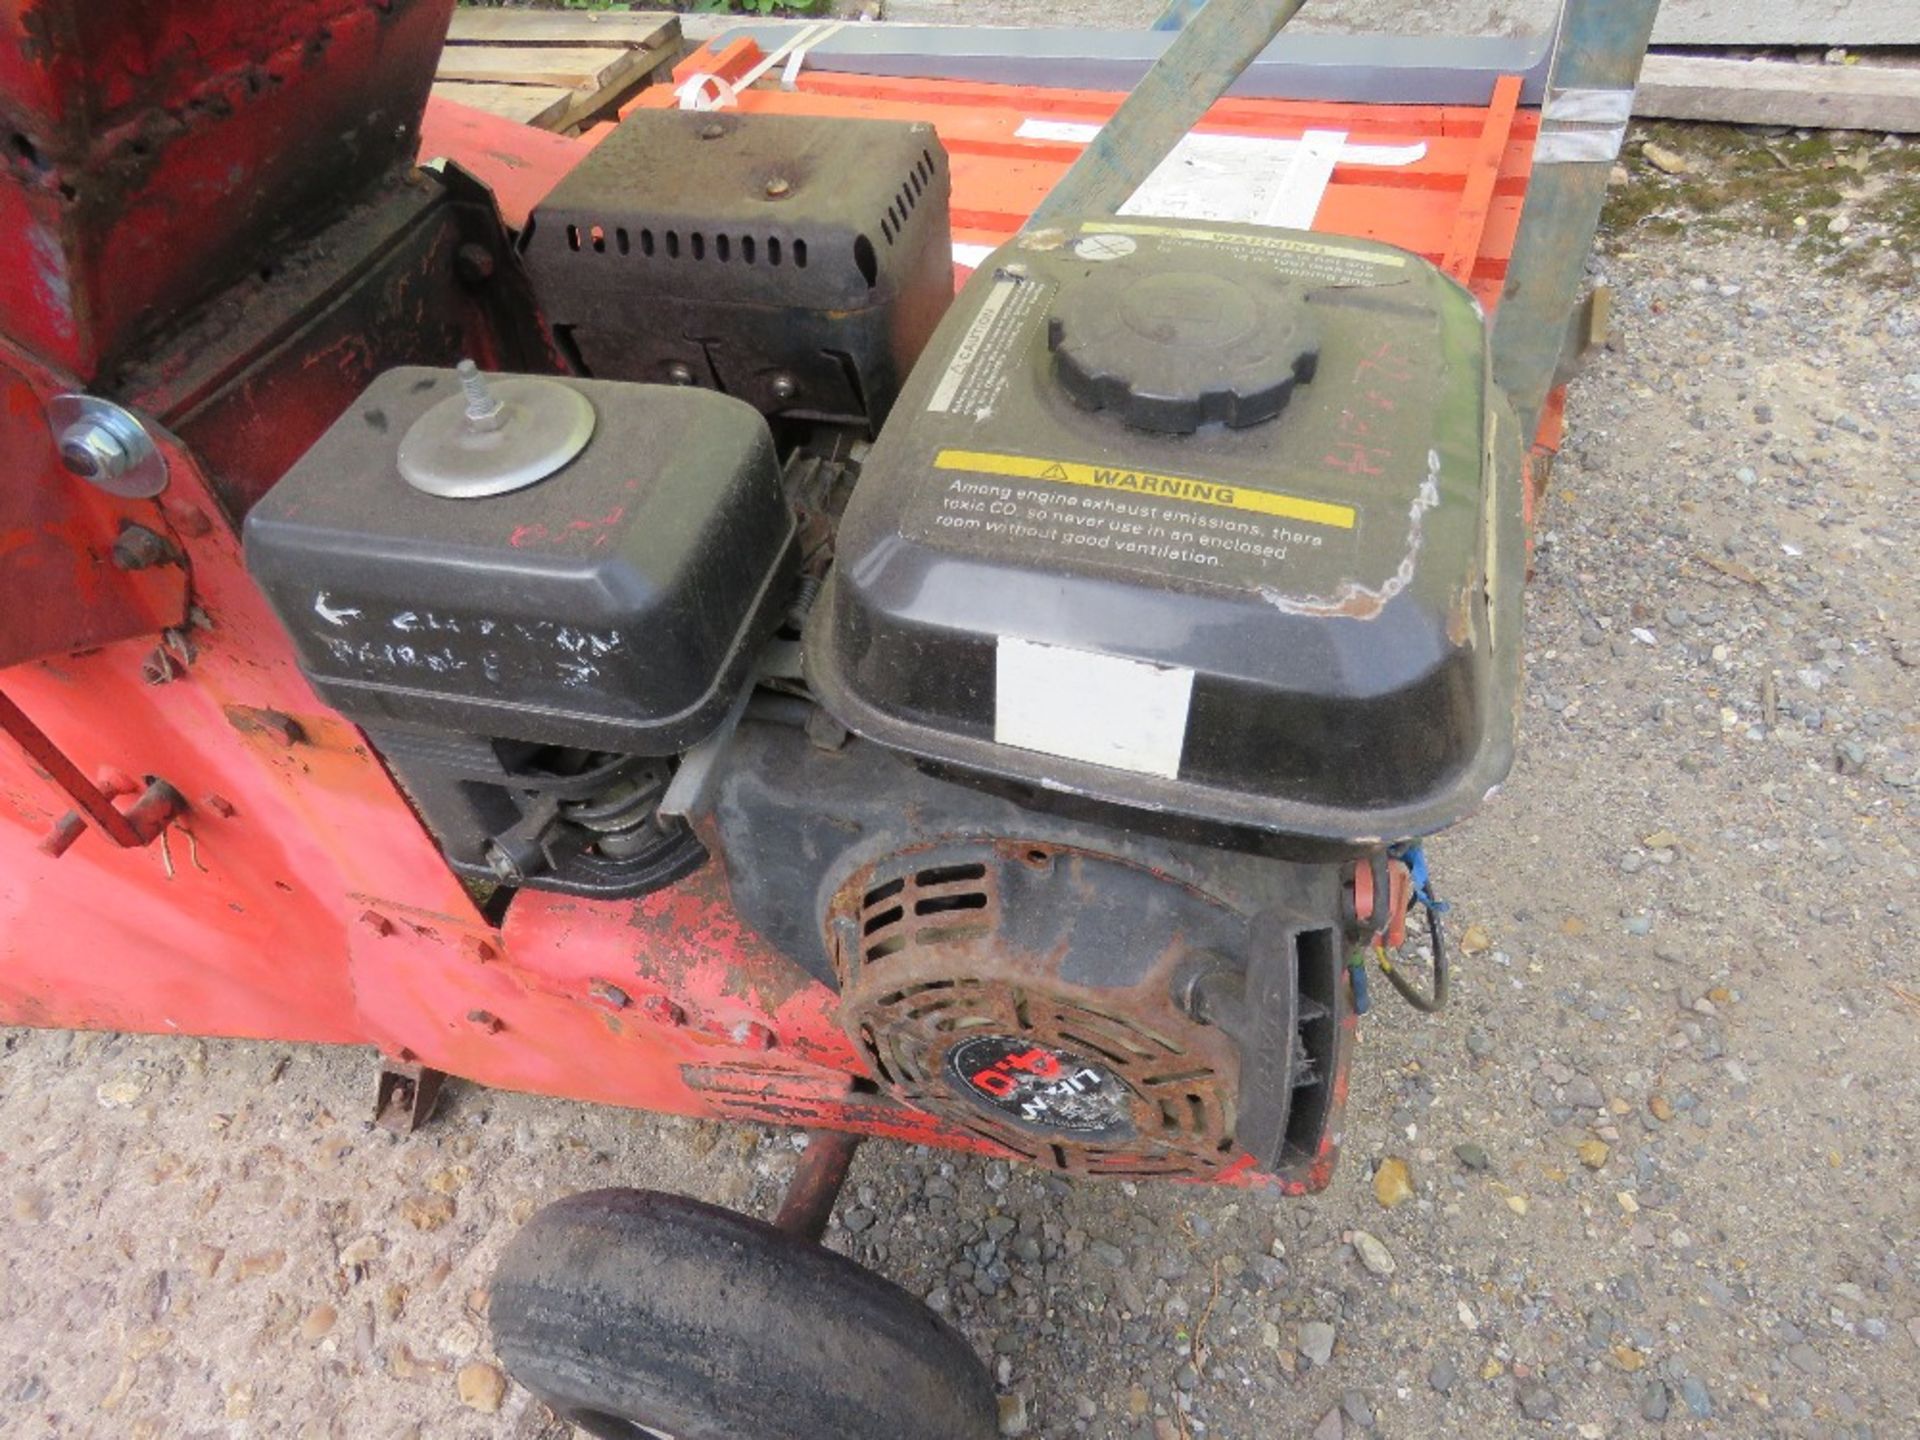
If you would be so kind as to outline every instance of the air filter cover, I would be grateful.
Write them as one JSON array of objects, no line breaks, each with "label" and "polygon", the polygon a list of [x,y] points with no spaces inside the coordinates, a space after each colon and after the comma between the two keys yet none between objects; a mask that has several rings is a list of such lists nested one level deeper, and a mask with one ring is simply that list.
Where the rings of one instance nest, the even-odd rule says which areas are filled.
[{"label": "air filter cover", "polygon": [[[324,699],[362,725],[488,737],[633,755],[669,755],[705,737],[724,715],[787,602],[795,528],[765,420],[739,401],[698,390],[574,380],[541,380],[592,408],[591,439],[555,472],[512,492],[468,499],[426,493],[402,475],[399,451],[418,423],[461,393],[454,371],[409,367],[381,376],[248,515],[247,563],[292,637],[302,669]],[[524,394],[510,381],[500,385],[508,398]]]}]

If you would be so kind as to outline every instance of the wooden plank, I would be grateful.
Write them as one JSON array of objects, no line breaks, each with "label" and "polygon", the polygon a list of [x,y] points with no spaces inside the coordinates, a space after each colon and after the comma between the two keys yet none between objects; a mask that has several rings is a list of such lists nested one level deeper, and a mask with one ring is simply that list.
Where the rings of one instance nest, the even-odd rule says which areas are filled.
[{"label": "wooden plank", "polygon": [[1643,69],[1634,112],[1643,117],[1717,122],[1920,133],[1920,68],[1889,66],[1832,66],[1650,54]]},{"label": "wooden plank", "polygon": [[1444,270],[1463,285],[1471,283],[1508,145],[1522,89],[1520,76],[1506,76],[1497,83],[1487,114],[1486,125],[1465,178],[1460,206],[1442,264]]},{"label": "wooden plank", "polygon": [[[568,131],[615,111],[681,50],[677,41],[649,50],[581,50],[576,46],[462,46],[442,52],[437,84],[459,87],[461,94],[448,93],[446,98],[551,131]],[[538,103],[492,92],[527,89],[538,93]],[[465,99],[465,92],[489,92],[477,100]],[[667,35],[678,36],[676,29],[668,26]]]},{"label": "wooden plank", "polygon": [[444,51],[437,73],[441,80],[487,83],[562,86],[573,90],[598,91],[619,83],[648,52],[620,48],[485,46],[461,46]]},{"label": "wooden plank", "polygon": [[529,85],[484,84],[442,80],[433,85],[432,94],[435,99],[449,101],[526,125],[542,129],[556,129],[555,120],[563,122],[579,99],[578,92],[564,87]]},{"label": "wooden plank", "polygon": [[456,10],[448,37],[448,45],[507,44],[518,46],[616,46],[650,50],[679,37],[679,18],[671,14],[475,8],[464,6]]}]

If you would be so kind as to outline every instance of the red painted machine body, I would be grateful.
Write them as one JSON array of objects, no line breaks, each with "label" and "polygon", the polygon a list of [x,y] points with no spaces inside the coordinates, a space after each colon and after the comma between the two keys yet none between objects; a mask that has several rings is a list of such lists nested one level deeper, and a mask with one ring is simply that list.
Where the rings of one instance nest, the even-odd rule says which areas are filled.
[{"label": "red painted machine body", "polygon": [[[590,901],[523,892],[495,925],[475,906],[360,733],[317,701],[242,563],[237,528],[246,510],[379,370],[402,362],[542,365],[486,196],[456,175],[445,181],[407,171],[451,0],[264,0],[250,7],[172,0],[0,0],[0,129],[7,137],[0,242],[29,261],[0,273],[0,696],[0,1022],[357,1044],[494,1086],[669,1111],[852,1130],[980,1150],[991,1143],[876,1097],[834,1015],[834,997],[736,918],[721,864],[639,901]],[[1484,112],[1352,111],[1351,129],[1411,128],[1461,160],[1454,199],[1435,208],[1431,175],[1404,191],[1431,233],[1419,246],[1496,294],[1530,155],[1532,116],[1515,119],[1510,96]],[[1012,228],[1071,154],[989,133],[1032,97],[987,86],[914,86],[956,157],[956,223],[984,241]],[[62,469],[44,411],[52,396],[77,389],[114,398],[147,420],[171,467],[158,500],[113,500]],[[436,105],[426,145],[494,181],[511,220],[586,150],[577,143]],[[833,113],[891,113],[910,102],[903,84],[823,77],[767,104]],[[104,797],[125,809],[157,780],[182,802],[147,841],[79,820]],[[1222,112],[1231,128],[1293,135],[1316,119],[1305,108],[1237,103]],[[128,525],[164,541],[163,562],[128,570],[112,554]],[[1074,95],[1054,110],[1099,119],[1120,97]],[[1318,1188],[1331,1173],[1332,1148],[1288,1189]],[[738,64],[732,53],[696,57],[687,70]],[[1228,1182],[1273,1183],[1240,1167]]]}]

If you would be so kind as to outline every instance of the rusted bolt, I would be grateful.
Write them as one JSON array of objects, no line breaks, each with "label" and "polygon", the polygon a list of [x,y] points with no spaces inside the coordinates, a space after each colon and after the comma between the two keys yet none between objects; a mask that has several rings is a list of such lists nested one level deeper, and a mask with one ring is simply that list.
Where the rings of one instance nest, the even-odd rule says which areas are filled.
[{"label": "rusted bolt", "polygon": [[203,798],[202,806],[222,819],[232,819],[237,813],[236,807],[224,797],[216,793],[210,793]]},{"label": "rusted bolt", "polygon": [[593,999],[615,1010],[623,1010],[631,1006],[631,998],[626,991],[608,981],[596,979],[590,983],[589,993]]},{"label": "rusted bolt", "polygon": [[40,852],[52,858],[61,858],[84,834],[87,828],[85,821],[77,811],[68,811],[57,820],[52,828],[39,841],[37,847]]},{"label": "rusted bolt", "polygon": [[809,741],[815,748],[829,752],[836,752],[844,748],[850,739],[850,733],[844,725],[822,708],[815,706],[808,715],[805,729]]},{"label": "rusted bolt", "polygon": [[517,885],[525,878],[518,862],[495,840],[489,840],[483,853],[485,861],[491,871],[502,884]]},{"label": "rusted bolt", "polygon": [[504,1029],[504,1024],[495,1014],[483,1009],[475,1009],[468,1012],[467,1022],[487,1035],[497,1034]]},{"label": "rusted bolt", "polygon": [[370,908],[363,911],[358,920],[376,935],[384,938],[393,935],[396,930],[394,921]]},{"label": "rusted bolt", "polygon": [[142,677],[145,683],[156,686],[170,683],[176,677],[176,666],[173,659],[164,648],[154,648],[142,663]]},{"label": "rusted bolt", "polygon": [[641,1013],[656,1024],[669,1027],[678,1027],[685,1024],[686,1018],[684,1010],[666,996],[657,994],[645,997],[640,1006]]},{"label": "rusted bolt", "polygon": [[306,741],[305,732],[297,720],[283,712],[268,708],[234,705],[225,707],[224,713],[233,727],[243,735],[264,737],[285,748],[292,748]]},{"label": "rusted bolt", "polygon": [[112,557],[115,566],[124,571],[140,571],[165,562],[171,557],[171,548],[161,536],[144,526],[129,523],[120,533],[113,546]]},{"label": "rusted bolt", "polygon": [[497,267],[493,254],[487,247],[476,242],[467,242],[458,247],[455,254],[455,271],[460,280],[469,285],[478,285],[486,283],[494,277]]},{"label": "rusted bolt", "polygon": [[763,1052],[774,1048],[776,1041],[775,1033],[767,1026],[758,1022],[746,1021],[735,1024],[730,1033],[734,1041],[745,1049]]},{"label": "rusted bolt", "polygon": [[790,182],[781,177],[775,177],[766,181],[765,194],[770,198],[778,199],[788,195],[792,188]]}]

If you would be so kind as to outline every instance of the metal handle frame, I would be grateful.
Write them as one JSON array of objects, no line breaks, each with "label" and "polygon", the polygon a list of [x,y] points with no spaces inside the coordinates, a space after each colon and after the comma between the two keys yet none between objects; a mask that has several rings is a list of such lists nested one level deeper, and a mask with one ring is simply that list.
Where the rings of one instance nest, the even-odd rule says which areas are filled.
[{"label": "metal handle frame", "polygon": [[[1623,147],[1635,88],[1659,9],[1659,0],[1562,0],[1557,20],[1534,171],[1491,340],[1495,381],[1507,393],[1526,435],[1535,434],[1562,355],[1568,324],[1575,314],[1613,163]],[[1029,230],[1115,212],[1302,7],[1305,0],[1174,0],[1155,27],[1180,31],[1173,42],[1037,210]]]}]

